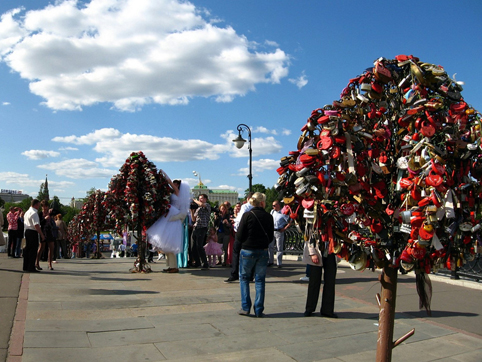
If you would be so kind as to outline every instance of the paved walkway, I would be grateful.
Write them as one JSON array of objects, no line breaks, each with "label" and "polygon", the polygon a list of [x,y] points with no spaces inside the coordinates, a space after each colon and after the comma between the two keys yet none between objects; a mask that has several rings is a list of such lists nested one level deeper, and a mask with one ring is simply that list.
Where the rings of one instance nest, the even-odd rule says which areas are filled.
[{"label": "paved walkway", "polygon": [[[129,274],[134,258],[94,260],[79,259],[59,261],[52,272],[47,270],[33,274],[21,274],[22,259],[7,259],[6,254],[0,254],[0,306],[1,310],[0,355],[9,362],[78,361],[128,362],[143,361],[295,361],[352,362],[375,361],[378,313],[374,295],[379,291],[378,273],[352,271],[346,264],[340,264],[337,284],[336,311],[340,318],[303,317],[307,285],[298,281],[305,269],[299,261],[287,260],[281,269],[269,269],[266,289],[265,318],[243,317],[236,314],[240,306],[239,284],[222,283],[229,273],[224,267],[206,271],[186,269],[179,274],[165,274],[160,272],[166,265],[162,262],[153,264],[153,274]],[[416,334],[393,351],[393,361],[482,361],[482,318],[480,314],[481,284],[465,282],[469,287],[433,281],[432,318],[419,311],[413,275],[399,277],[395,339],[414,328]]]}]

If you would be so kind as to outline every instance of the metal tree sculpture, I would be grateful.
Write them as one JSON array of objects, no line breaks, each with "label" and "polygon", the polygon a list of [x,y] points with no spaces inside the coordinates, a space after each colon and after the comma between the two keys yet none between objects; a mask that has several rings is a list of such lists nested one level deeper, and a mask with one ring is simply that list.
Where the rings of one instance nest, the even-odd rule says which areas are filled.
[{"label": "metal tree sculpture", "polygon": [[162,175],[158,173],[155,165],[146,158],[142,152],[132,152],[120,169],[120,173],[112,178],[109,187],[109,197],[113,197],[112,201],[105,201],[111,204],[109,217],[116,220],[117,226],[117,230],[122,230],[123,225],[127,224],[133,227],[137,232],[137,237],[139,250],[138,257],[135,262],[132,272],[150,272],[150,267],[145,259],[146,245],[146,241],[143,236],[145,229],[168,211],[169,205],[169,198],[171,191],[169,185]]},{"label": "metal tree sculpture", "polygon": [[378,297],[380,307],[377,361],[390,361],[393,348],[411,335],[413,331],[393,343],[397,274],[399,267],[405,272],[414,270],[421,304],[430,314],[431,284],[427,274],[444,267],[454,270],[459,264],[474,257],[474,251],[480,239],[480,216],[477,212],[480,203],[482,170],[481,129],[481,115],[463,100],[461,84],[450,78],[441,66],[420,62],[417,57],[401,55],[391,60],[380,58],[360,75],[350,80],[339,100],[313,111],[304,126],[295,151],[282,159],[276,186],[289,205],[303,205],[306,222],[305,239],[314,243],[319,242],[326,252],[334,252],[346,259],[355,270],[382,268],[381,281],[382,293]]}]

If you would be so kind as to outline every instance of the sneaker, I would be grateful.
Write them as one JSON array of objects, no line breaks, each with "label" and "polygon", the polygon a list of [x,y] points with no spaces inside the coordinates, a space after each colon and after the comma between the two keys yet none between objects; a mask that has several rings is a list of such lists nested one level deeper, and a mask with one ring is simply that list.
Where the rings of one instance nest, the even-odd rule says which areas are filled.
[{"label": "sneaker", "polygon": [[247,316],[251,315],[250,314],[250,312],[248,311],[246,311],[242,309],[241,308],[238,312],[238,315]]},{"label": "sneaker", "polygon": [[309,277],[305,276],[303,277],[302,278],[301,276],[300,281],[305,282],[309,282]]},{"label": "sneaker", "polygon": [[229,277],[228,279],[224,280],[224,283],[232,283],[238,281],[238,280],[237,278]]}]

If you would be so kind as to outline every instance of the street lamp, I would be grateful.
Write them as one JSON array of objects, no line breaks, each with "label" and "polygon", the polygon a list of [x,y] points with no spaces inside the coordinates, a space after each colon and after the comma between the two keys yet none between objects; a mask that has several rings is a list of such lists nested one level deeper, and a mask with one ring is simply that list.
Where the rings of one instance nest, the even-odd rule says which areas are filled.
[{"label": "street lamp", "polygon": [[238,137],[235,139],[233,141],[238,149],[242,148],[246,142],[246,140],[242,138],[241,134],[242,134],[244,128],[248,131],[248,136],[249,164],[249,172],[248,176],[249,182],[249,192],[252,192],[252,157],[251,136],[251,131],[249,127],[247,125],[243,124],[239,124],[237,127],[238,133]]},{"label": "street lamp", "polygon": [[200,173],[199,173],[196,171],[191,172],[193,173],[193,175],[198,177],[199,181],[199,185],[202,185]]}]

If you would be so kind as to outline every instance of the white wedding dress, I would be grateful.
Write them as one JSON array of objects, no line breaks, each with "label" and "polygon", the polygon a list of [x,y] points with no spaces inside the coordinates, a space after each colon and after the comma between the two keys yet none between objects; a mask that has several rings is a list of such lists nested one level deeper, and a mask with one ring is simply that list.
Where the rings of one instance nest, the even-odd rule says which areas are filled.
[{"label": "white wedding dress", "polygon": [[[154,249],[160,250],[164,253],[172,253],[176,254],[182,252],[183,234],[183,221],[188,211],[190,196],[190,187],[185,183],[181,182],[179,193],[179,196],[173,193],[170,196],[170,205],[169,212],[165,215],[161,216],[147,231],[148,242],[152,245]],[[173,217],[180,214],[185,216],[181,219]]]}]

